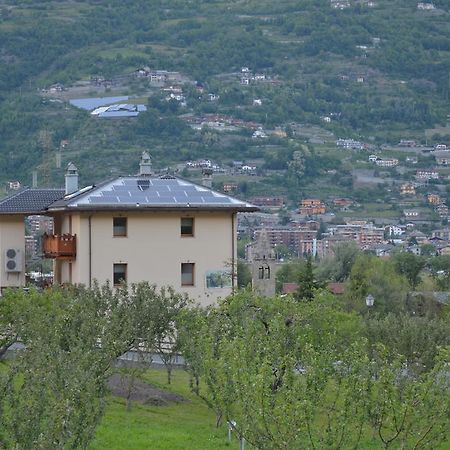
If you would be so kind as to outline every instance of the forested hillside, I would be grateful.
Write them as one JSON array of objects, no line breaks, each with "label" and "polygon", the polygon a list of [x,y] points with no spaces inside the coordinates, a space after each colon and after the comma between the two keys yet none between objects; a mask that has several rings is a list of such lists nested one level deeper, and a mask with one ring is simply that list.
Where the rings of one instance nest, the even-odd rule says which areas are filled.
[{"label": "forested hillside", "polygon": [[[245,128],[227,136],[195,129],[186,122],[186,115],[222,114],[273,129],[280,127],[291,139],[305,141],[292,133],[292,123],[319,125],[336,136],[369,139],[376,144],[395,141],[403,136],[422,140],[425,129],[445,125],[449,112],[450,66],[450,14],[448,0],[435,0],[431,10],[418,9],[414,0],[331,0],[284,0],[277,2],[262,0],[221,1],[141,0],[126,2],[115,0],[56,1],[5,0],[0,7],[0,182],[19,179],[22,184],[31,184],[31,171],[37,168],[39,184],[61,185],[63,169],[56,167],[54,154],[64,140],[68,142],[62,153],[62,168],[71,159],[78,165],[85,181],[97,180],[116,172],[135,171],[137,157],[143,148],[151,151],[159,168],[195,158],[240,159],[256,158],[286,160],[292,157],[294,141],[272,139],[276,153],[254,143]],[[103,90],[103,95],[125,95],[143,100],[149,109],[134,119],[107,120],[94,119],[87,112],[68,105],[70,87],[94,77],[114,81]],[[184,76],[182,85],[185,102],[167,100],[160,88],[129,75],[145,65],[156,70],[176,71]],[[240,80],[242,67],[260,75],[262,82],[243,84]],[[66,97],[43,94],[55,82],[69,89]],[[101,96],[94,86],[88,96]],[[217,101],[208,101],[207,93],[213,93]]]}]

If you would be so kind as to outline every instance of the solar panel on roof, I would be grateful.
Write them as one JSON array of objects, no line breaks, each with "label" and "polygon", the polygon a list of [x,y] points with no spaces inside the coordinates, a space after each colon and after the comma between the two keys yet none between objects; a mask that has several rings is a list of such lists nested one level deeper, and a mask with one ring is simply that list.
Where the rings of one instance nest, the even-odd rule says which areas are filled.
[{"label": "solar panel on roof", "polygon": [[150,187],[150,180],[146,179],[140,179],[138,180],[137,181],[137,185],[139,189],[143,191],[149,189]]}]

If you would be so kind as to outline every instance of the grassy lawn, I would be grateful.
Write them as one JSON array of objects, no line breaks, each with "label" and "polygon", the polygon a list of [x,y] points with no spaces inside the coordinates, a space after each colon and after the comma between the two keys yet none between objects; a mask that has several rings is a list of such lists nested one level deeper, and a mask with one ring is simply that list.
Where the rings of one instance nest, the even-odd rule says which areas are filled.
[{"label": "grassy lawn", "polygon": [[[172,386],[168,387],[166,383],[166,371],[157,369],[147,371],[143,379],[159,387],[173,391],[184,396],[190,401],[166,406],[155,406],[145,405],[135,402],[131,410],[127,412],[124,400],[116,397],[109,397],[106,413],[97,431],[95,440],[89,448],[93,450],[115,449],[119,450],[148,449],[156,450],[165,449],[209,449],[214,450],[231,448],[227,441],[227,432],[225,427],[216,430],[214,414],[198,399],[190,393],[188,383],[188,375],[182,370],[174,370]],[[238,448],[237,440],[231,447]]]},{"label": "grassy lawn", "polygon": [[[184,396],[190,401],[169,406],[152,406],[134,403],[130,412],[126,410],[125,401],[116,397],[109,397],[106,413],[97,431],[95,440],[89,448],[91,450],[115,449],[126,450],[139,450],[144,449],[161,450],[165,449],[170,450],[186,449],[193,450],[209,450],[239,448],[238,440],[234,440],[231,444],[227,442],[227,434],[226,427],[215,429],[215,418],[213,413],[198,399],[190,393],[188,385],[188,376],[183,370],[176,370],[173,375],[173,383],[169,388],[166,382],[166,371],[158,369],[152,369],[144,374],[142,378],[148,382],[161,388],[173,391]],[[366,430],[366,436],[357,448],[366,449],[377,449],[382,448],[370,438],[371,430]],[[439,450],[450,450],[450,444],[444,444],[438,447]],[[251,449],[248,444],[246,448]]]}]

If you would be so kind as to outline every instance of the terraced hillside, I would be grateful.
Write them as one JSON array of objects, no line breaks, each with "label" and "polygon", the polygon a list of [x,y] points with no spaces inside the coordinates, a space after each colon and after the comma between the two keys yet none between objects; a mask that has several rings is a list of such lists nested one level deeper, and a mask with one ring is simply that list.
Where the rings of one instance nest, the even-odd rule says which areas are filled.
[{"label": "terraced hillside", "polygon": [[[331,136],[329,143],[340,137],[354,137],[377,145],[386,142],[396,143],[401,137],[425,141],[425,130],[439,126],[444,131],[449,112],[450,64],[450,14],[447,0],[435,0],[432,9],[419,9],[416,1],[408,0],[331,0],[288,0],[194,1],[168,0],[121,2],[117,0],[55,1],[5,0],[0,9],[0,182],[18,180],[23,184],[31,184],[31,170],[37,170],[39,184],[61,184],[64,165],[73,158],[87,183],[117,172],[132,171],[141,149],[150,149],[159,168],[196,158],[213,158],[224,164],[234,160],[264,160],[266,170],[284,168],[300,144],[308,143],[312,161],[320,158],[321,151],[315,144],[328,145],[323,139],[306,136],[294,130],[301,125],[314,126]],[[70,98],[126,94],[130,101],[148,105],[148,111],[132,119],[99,119],[67,103]],[[153,82],[147,77],[136,76],[135,70],[145,68],[179,73],[175,81]],[[273,131],[264,142],[250,137],[257,128]],[[225,132],[204,125],[211,122],[232,124]],[[447,140],[446,134],[427,133],[428,142]],[[320,165],[324,169],[333,156],[326,150]],[[183,92],[168,91],[175,86]]]}]

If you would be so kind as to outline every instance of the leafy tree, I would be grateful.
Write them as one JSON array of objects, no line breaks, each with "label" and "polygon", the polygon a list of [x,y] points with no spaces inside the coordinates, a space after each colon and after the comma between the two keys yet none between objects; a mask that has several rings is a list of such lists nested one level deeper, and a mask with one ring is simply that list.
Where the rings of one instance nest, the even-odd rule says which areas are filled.
[{"label": "leafy tree", "polygon": [[312,259],[310,256],[306,259],[306,263],[299,275],[298,282],[299,286],[295,294],[295,298],[298,300],[306,300],[310,301],[314,299],[315,293],[317,289],[321,287],[320,283],[316,280],[313,269]]},{"label": "leafy tree", "polygon": [[450,255],[440,255],[429,259],[427,264],[432,276],[436,283],[438,288],[443,290],[450,288]]},{"label": "leafy tree", "polygon": [[376,345],[376,355],[370,367],[371,377],[367,407],[368,417],[370,422],[382,448],[412,448],[421,449],[434,448],[440,443],[445,442],[448,434],[448,421],[449,401],[448,396],[442,394],[449,391],[450,383],[448,377],[445,373],[450,355],[450,347],[439,351],[433,369],[418,376],[412,375],[404,357],[397,355],[392,356],[382,345]]},{"label": "leafy tree", "polygon": [[397,315],[391,313],[383,317],[379,318],[372,316],[367,322],[366,335],[370,345],[374,347],[376,343],[382,342],[389,354],[394,355],[403,355],[406,363],[410,371],[416,374],[420,374],[433,368],[440,348],[450,345],[450,324],[447,320],[437,317],[422,317],[408,313]]},{"label": "leafy tree", "polygon": [[407,279],[412,289],[415,290],[418,285],[421,281],[420,274],[425,265],[425,260],[419,256],[413,254],[408,252],[402,252],[396,254],[393,258],[394,266],[396,270],[399,274],[404,275]]},{"label": "leafy tree", "polygon": [[293,283],[297,282],[303,269],[305,264],[305,260],[295,260],[295,261],[284,263],[281,268],[277,271],[276,276],[276,291],[281,293],[283,283]]},{"label": "leafy tree", "polygon": [[347,301],[347,306],[356,311],[367,312],[367,307],[365,303],[365,299],[368,294],[374,295],[375,303],[372,308],[375,312],[383,315],[392,312],[398,313],[404,311],[406,306],[406,297],[408,290],[408,284],[406,278],[395,271],[392,261],[388,260],[384,260],[367,254],[361,254],[356,259],[351,271],[348,281],[345,297]]},{"label": "leafy tree", "polygon": [[239,288],[244,288],[250,286],[252,281],[252,277],[251,272],[247,264],[245,264],[242,260],[238,260],[237,265],[237,284]]},{"label": "leafy tree", "polygon": [[[177,336],[176,322],[182,310],[186,308],[189,304],[189,300],[187,296],[175,292],[173,288],[161,288],[158,293],[155,286],[148,285],[147,283],[140,283],[135,288],[135,295],[144,297],[148,303],[148,313],[147,320],[151,325],[149,329],[148,349],[154,349],[161,359],[166,367],[168,384],[171,384],[171,377],[174,363],[179,351]],[[153,345],[149,347],[153,338]]]},{"label": "leafy tree", "polygon": [[[236,422],[236,430],[252,445],[260,449],[285,448],[357,448],[364,445],[381,445],[385,448],[402,445],[406,448],[430,448],[445,440],[447,434],[449,399],[441,394],[448,389],[448,378],[442,375],[448,353],[443,352],[431,370],[419,376],[407,376],[403,357],[388,354],[378,343],[368,354],[366,341],[360,339],[361,331],[360,321],[352,314],[343,313],[334,306],[330,297],[321,295],[313,302],[297,302],[291,298],[259,298],[249,292],[241,292],[206,312],[196,311],[194,317],[186,320],[187,328],[182,331],[188,351],[186,359],[190,371],[205,380],[205,384],[197,384],[195,390],[215,411]],[[363,437],[363,430],[374,427],[373,437]]]},{"label": "leafy tree", "polygon": [[350,242],[346,242],[336,245],[333,250],[333,256],[325,259],[319,264],[318,271],[320,278],[326,280],[331,280],[339,282],[343,282],[349,277],[354,263],[357,257],[361,252],[359,248],[355,242],[351,241]]}]

